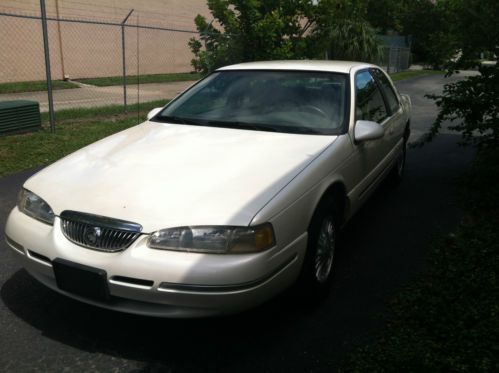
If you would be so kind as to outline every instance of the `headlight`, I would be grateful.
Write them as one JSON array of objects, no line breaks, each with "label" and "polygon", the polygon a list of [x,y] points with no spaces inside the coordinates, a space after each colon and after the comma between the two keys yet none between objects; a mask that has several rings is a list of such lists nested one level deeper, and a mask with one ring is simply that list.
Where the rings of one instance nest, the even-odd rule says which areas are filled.
[{"label": "headlight", "polygon": [[247,253],[263,251],[275,245],[274,233],[271,224],[267,223],[259,226],[253,227],[215,226],[204,226],[182,227],[160,230],[151,235],[148,242],[149,247],[156,249],[222,254],[225,253]]},{"label": "headlight", "polygon": [[48,204],[41,198],[35,194],[23,188],[19,192],[17,205],[20,211],[40,221],[53,226],[54,220],[54,214],[52,210]]}]

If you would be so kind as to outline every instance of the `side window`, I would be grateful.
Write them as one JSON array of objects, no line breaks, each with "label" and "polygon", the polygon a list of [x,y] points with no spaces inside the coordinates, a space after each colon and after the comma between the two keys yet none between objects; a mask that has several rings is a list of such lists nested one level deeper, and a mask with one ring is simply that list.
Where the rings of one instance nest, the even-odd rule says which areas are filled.
[{"label": "side window", "polygon": [[369,71],[363,71],[356,74],[355,80],[356,90],[356,120],[367,120],[381,123],[388,115],[383,97],[377,85]]},{"label": "side window", "polygon": [[377,69],[373,69],[373,72],[383,91],[387,100],[388,107],[390,108],[392,114],[399,110],[399,102],[397,97],[391,84],[385,74],[381,71]]}]

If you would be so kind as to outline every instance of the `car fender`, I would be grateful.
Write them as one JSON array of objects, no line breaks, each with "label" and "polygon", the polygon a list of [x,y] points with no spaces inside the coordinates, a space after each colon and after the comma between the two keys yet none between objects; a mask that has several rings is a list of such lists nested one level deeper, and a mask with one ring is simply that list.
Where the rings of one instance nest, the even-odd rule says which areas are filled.
[{"label": "car fender", "polygon": [[258,212],[251,221],[251,226],[267,222],[272,222],[276,238],[283,247],[307,231],[311,219],[320,201],[328,189],[336,183],[343,185],[346,192],[351,184],[354,175],[350,175],[344,165],[348,163],[352,151],[351,142],[347,134],[341,136],[316,159],[309,165]]}]

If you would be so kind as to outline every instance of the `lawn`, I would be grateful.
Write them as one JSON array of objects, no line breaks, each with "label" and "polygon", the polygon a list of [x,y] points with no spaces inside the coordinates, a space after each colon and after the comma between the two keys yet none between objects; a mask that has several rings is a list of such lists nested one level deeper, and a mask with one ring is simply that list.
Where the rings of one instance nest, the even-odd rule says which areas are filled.
[{"label": "lawn", "polygon": [[[101,120],[121,118],[125,116],[137,117],[137,111],[139,111],[139,115],[145,116],[151,109],[164,106],[169,100],[158,100],[156,101],[144,102],[139,105],[135,104],[130,104],[127,106],[128,110],[127,114],[124,113],[124,105],[111,105],[93,108],[78,108],[59,110],[55,112],[55,115],[57,124],[63,124],[67,122],[91,122]],[[43,124],[48,124],[49,116],[48,111],[41,114]]]},{"label": "lawn", "polygon": [[149,110],[166,104],[166,100],[140,104],[140,112],[137,115],[137,105],[130,105],[128,114],[123,114],[123,107],[118,105],[91,109],[72,109],[56,112],[58,122],[55,134],[51,134],[47,128],[48,115],[44,113],[41,117],[45,127],[38,132],[0,137],[0,177],[26,169],[49,164],[87,145],[112,134],[130,127],[144,120]]},{"label": "lawn", "polygon": [[391,73],[390,75],[393,81],[397,81],[411,78],[416,77],[430,75],[436,74],[440,74],[442,75],[446,73],[444,71],[436,70],[427,70],[423,69],[425,70],[407,70],[395,73]]},{"label": "lawn", "polygon": [[[136,75],[127,76],[127,84],[135,84],[139,81],[140,84],[153,83],[176,82],[181,81],[193,81],[201,79],[201,75],[196,73],[171,73],[169,74],[158,74],[140,75],[138,80]],[[108,86],[123,85],[123,76],[114,76],[112,77],[91,78],[75,79],[79,82],[86,84],[98,86]]]},{"label": "lawn", "polygon": [[[26,81],[23,82],[0,83],[0,94],[11,93],[29,92],[40,91],[47,91],[47,86],[46,81]],[[57,90],[62,89],[66,89],[79,88],[79,86],[73,83],[65,81],[59,80],[52,80],[52,87]]]},{"label": "lawn", "polygon": [[[197,73],[171,73],[169,74],[157,74],[143,75],[139,76],[139,83],[143,84],[150,83],[181,82],[179,81],[193,81],[201,79],[201,75]],[[9,93],[31,92],[40,91],[46,91],[47,89],[46,81],[26,81],[24,82],[0,83],[0,94]],[[115,76],[111,77],[91,78],[76,79],[77,81],[86,84],[98,86],[114,86],[123,84],[123,80],[122,76]],[[58,80],[53,80],[52,83],[53,90],[79,88],[77,84],[68,81]],[[127,84],[137,84],[138,80],[136,75],[127,76]]]},{"label": "lawn", "polygon": [[461,182],[462,190],[462,201],[466,214],[461,224],[454,233],[437,241],[431,246],[429,257],[429,271],[402,291],[391,303],[390,321],[376,341],[352,354],[344,363],[343,372],[499,372],[499,187],[499,149],[483,149],[478,155],[470,172],[464,176]]}]

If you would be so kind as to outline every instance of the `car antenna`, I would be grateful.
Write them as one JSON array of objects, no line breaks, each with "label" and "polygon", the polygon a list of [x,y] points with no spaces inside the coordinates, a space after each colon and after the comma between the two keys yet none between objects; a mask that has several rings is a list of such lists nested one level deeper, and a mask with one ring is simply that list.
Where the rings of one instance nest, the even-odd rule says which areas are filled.
[{"label": "car antenna", "polygon": [[137,26],[136,31],[137,29],[136,40],[137,49],[136,53],[137,77],[137,124],[141,123],[140,122],[140,66],[139,64],[140,60],[139,51],[140,53],[139,34],[139,14],[137,11]]}]

